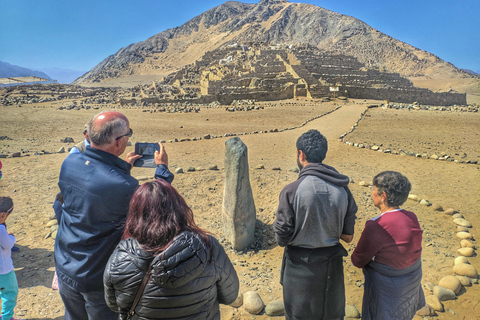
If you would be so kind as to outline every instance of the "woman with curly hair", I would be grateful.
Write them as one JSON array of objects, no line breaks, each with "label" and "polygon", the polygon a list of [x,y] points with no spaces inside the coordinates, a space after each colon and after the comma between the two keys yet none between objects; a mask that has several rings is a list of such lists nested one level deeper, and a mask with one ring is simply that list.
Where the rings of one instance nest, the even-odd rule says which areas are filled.
[{"label": "woman with curly hair", "polygon": [[400,173],[393,171],[384,171],[375,176],[371,187],[373,204],[380,210],[381,214],[367,222],[351,258],[352,262],[355,266],[363,269],[365,279],[362,312],[362,319],[379,319],[401,320],[412,319],[417,311],[425,305],[425,299],[421,284],[422,273],[421,256],[422,231],[415,213],[399,208],[407,200],[411,187],[409,180]]}]

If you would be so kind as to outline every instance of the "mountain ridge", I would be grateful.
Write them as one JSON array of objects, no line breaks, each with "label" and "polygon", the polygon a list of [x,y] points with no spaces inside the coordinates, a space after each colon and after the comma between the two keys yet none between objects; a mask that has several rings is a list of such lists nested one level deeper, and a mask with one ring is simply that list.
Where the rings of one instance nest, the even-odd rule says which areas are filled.
[{"label": "mountain ridge", "polygon": [[457,68],[450,63],[444,61],[435,55],[398,40],[375,29],[357,18],[337,13],[311,4],[293,3],[282,0],[263,0],[255,4],[247,4],[235,1],[228,1],[197,16],[178,27],[165,30],[141,42],[137,42],[119,50],[113,55],[109,56],[91,70],[75,81],[74,84],[105,84],[114,79],[120,79],[135,76],[148,76],[161,78],[200,58],[205,52],[213,50],[223,45],[250,41],[267,43],[308,44],[326,52],[353,56],[370,68],[390,72],[397,72],[406,77],[434,79],[443,78],[477,81],[477,77]]},{"label": "mountain ridge", "polygon": [[40,71],[37,71],[23,67],[22,67],[5,62],[0,61],[0,77],[4,78],[9,77],[26,77],[31,76],[48,79],[48,80],[52,80],[52,78],[45,73]]}]

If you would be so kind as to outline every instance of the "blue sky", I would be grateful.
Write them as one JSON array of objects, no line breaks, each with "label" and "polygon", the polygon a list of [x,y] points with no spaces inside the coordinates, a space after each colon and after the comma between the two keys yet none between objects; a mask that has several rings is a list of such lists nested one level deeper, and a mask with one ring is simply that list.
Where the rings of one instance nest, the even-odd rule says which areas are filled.
[{"label": "blue sky", "polygon": [[[108,56],[129,44],[145,40],[149,37],[166,29],[179,26],[197,15],[224,2],[215,0],[118,0],[114,1],[94,0],[0,0],[0,61],[29,68],[41,68],[56,67],[84,71],[88,71]],[[313,0],[295,1],[290,2],[310,3],[343,14],[358,18],[376,29],[397,39],[434,54],[460,68],[466,68],[480,73],[480,0]],[[255,3],[259,1],[244,0],[243,3]]]}]

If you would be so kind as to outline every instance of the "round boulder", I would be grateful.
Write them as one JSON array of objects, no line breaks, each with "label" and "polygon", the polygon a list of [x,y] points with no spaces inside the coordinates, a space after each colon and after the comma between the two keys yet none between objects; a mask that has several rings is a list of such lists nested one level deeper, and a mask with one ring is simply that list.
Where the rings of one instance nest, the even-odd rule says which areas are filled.
[{"label": "round boulder", "polygon": [[261,298],[257,292],[253,291],[249,291],[245,293],[243,301],[243,305],[245,310],[251,314],[255,315],[260,313],[264,308],[264,304]]},{"label": "round boulder", "polygon": [[356,307],[355,305],[347,305],[345,308],[345,317],[347,318],[351,318],[358,319],[361,317],[360,313]]},{"label": "round boulder", "polygon": [[283,300],[276,300],[270,303],[265,307],[265,311],[266,315],[271,316],[280,316],[284,314],[284,304]]},{"label": "round boulder", "polygon": [[440,286],[435,286],[433,290],[433,294],[441,301],[452,300],[454,300],[456,297],[455,293],[451,290]]},{"label": "round boulder", "polygon": [[236,299],[233,303],[230,304],[230,306],[237,308],[243,305],[243,296],[242,292],[239,292],[239,293]]},{"label": "round boulder", "polygon": [[462,218],[463,220],[464,216],[463,215],[459,213],[456,213],[452,215],[452,217],[453,219]]},{"label": "round boulder", "polygon": [[442,287],[450,290],[457,294],[459,293],[462,287],[462,285],[459,279],[458,279],[454,276],[445,276],[439,281],[438,285]]},{"label": "round boulder", "polygon": [[435,311],[438,311],[443,312],[444,310],[443,304],[440,301],[437,296],[433,295],[429,295],[425,297],[426,301],[426,303],[432,307]]},{"label": "round boulder", "polygon": [[461,247],[464,248],[474,248],[474,245],[468,240],[467,240],[463,239],[465,240],[461,240]]},{"label": "round boulder", "polygon": [[421,200],[420,197],[414,194],[409,194],[408,197],[408,199],[418,202]]},{"label": "round boulder", "polygon": [[435,310],[428,304],[427,304],[415,313],[417,314],[415,315],[422,317],[430,316],[434,316],[435,314]]},{"label": "round boulder", "polygon": [[437,204],[432,204],[432,209],[435,211],[443,211],[443,207],[441,205]]},{"label": "round boulder", "polygon": [[421,199],[420,202],[421,205],[430,206],[432,205],[429,201],[425,199]]},{"label": "round boulder", "polygon": [[184,171],[182,167],[178,167],[175,171],[176,174],[184,173]]},{"label": "round boulder", "polygon": [[473,227],[472,226],[472,224],[468,221],[462,218],[456,218],[458,219],[454,219],[453,222],[458,225],[461,226],[469,228]]},{"label": "round boulder", "polygon": [[452,209],[454,208],[450,208],[444,211],[444,213],[448,215],[452,215],[458,212],[459,211]]},{"label": "round boulder", "polygon": [[460,264],[464,263],[469,264],[469,262],[467,258],[463,256],[461,256],[456,258],[455,257],[454,265]]},{"label": "round boulder", "polygon": [[455,235],[460,239],[464,239],[469,240],[473,239],[473,238],[472,234],[471,234],[467,232],[461,232],[463,231],[459,232]]},{"label": "round boulder", "polygon": [[457,253],[463,256],[470,257],[472,257],[474,255],[475,251],[473,248],[459,248],[461,249],[457,249]]},{"label": "round boulder", "polygon": [[461,264],[456,264],[453,268],[453,272],[458,275],[462,276],[466,276],[472,278],[477,278],[478,274],[477,269],[472,265],[464,263],[459,263]]},{"label": "round boulder", "polygon": [[48,227],[50,227],[54,225],[58,225],[58,221],[55,219],[56,220],[51,220],[45,225]]},{"label": "round boulder", "polygon": [[461,276],[457,275],[455,277],[457,278],[464,287],[468,287],[472,286],[472,284],[469,278],[465,276]]},{"label": "round boulder", "polygon": [[60,142],[67,143],[74,143],[74,139],[71,137],[65,137],[65,138],[60,140]]}]

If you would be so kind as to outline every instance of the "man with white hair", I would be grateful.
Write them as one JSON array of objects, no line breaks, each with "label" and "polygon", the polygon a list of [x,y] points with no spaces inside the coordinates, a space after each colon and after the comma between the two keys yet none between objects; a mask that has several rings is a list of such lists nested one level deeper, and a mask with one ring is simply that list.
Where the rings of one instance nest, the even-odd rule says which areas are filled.
[{"label": "man with white hair", "polygon": [[[133,133],[126,116],[119,112],[107,111],[94,116],[87,124],[87,132],[91,144],[83,153],[71,154],[63,161],[58,183],[64,201],[59,219],[59,227],[55,243],[55,264],[59,285],[59,291],[65,306],[65,319],[85,320],[98,319],[106,320],[117,319],[118,315],[109,309],[104,299],[103,274],[107,261],[121,238],[128,211],[130,199],[140,183],[130,175],[132,164],[142,155],[136,155],[134,151],[127,153],[125,161],[119,158],[125,151],[129,138]],[[154,158],[157,165],[155,177],[171,182],[174,176],[168,169],[168,156],[162,144],[159,151],[155,152]]]}]

